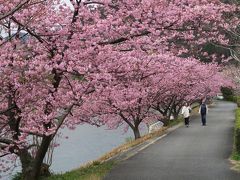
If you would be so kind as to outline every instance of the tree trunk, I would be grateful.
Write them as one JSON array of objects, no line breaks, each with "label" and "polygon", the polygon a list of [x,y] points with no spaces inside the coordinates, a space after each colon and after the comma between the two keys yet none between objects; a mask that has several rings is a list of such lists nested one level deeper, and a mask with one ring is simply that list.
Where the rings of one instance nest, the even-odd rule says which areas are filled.
[{"label": "tree trunk", "polygon": [[25,169],[22,170],[22,176],[23,180],[35,180],[39,179],[40,176],[45,176],[43,177],[50,176],[49,165],[48,165],[44,163],[43,163],[39,169],[36,170],[40,172],[38,174],[40,175],[37,175],[35,167],[34,169],[33,167],[30,163],[27,167],[25,164]]},{"label": "tree trunk", "polygon": [[36,155],[36,156],[33,167],[34,180],[37,179],[38,179],[39,175],[43,175],[41,174],[40,174],[43,167],[43,161],[45,156],[47,152],[49,147],[52,140],[51,136],[44,136],[42,140],[42,142],[40,146]]},{"label": "tree trunk", "polygon": [[179,107],[177,111],[177,118],[179,116],[181,109],[181,107]]},{"label": "tree trunk", "polygon": [[139,127],[135,127],[133,130],[134,132],[135,140],[141,137],[140,132],[138,128]]},{"label": "tree trunk", "polygon": [[23,178],[25,180],[35,180],[39,179],[40,176],[49,176],[50,174],[48,165],[43,163],[43,160],[47,152],[49,146],[51,142],[51,137],[49,136],[44,136],[41,143],[40,147],[39,147],[35,158],[32,157],[27,151],[28,150],[23,150],[20,155],[20,159],[22,164],[22,168]]},{"label": "tree trunk", "polygon": [[22,176],[24,180],[30,180],[31,178],[32,166],[33,158],[26,149],[22,149],[21,151],[20,149],[19,155],[22,166]]},{"label": "tree trunk", "polygon": [[178,118],[178,114],[176,105],[175,104],[172,108],[171,113],[174,117],[174,119],[177,119]]}]

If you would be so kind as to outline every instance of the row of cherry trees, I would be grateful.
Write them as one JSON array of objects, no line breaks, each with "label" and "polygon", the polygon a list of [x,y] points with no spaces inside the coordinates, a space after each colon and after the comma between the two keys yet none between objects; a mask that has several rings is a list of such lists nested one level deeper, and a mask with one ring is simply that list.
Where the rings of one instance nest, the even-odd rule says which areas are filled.
[{"label": "row of cherry trees", "polygon": [[[131,52],[119,56],[117,52],[114,57],[118,57],[120,61],[113,63],[116,65],[110,69],[111,73],[111,79],[106,87],[92,94],[92,99],[81,107],[89,113],[87,117],[94,117],[110,127],[111,128],[115,128],[126,123],[133,131],[136,139],[140,137],[139,126],[142,123],[146,123],[168,116],[168,117],[172,114],[177,117],[184,102],[192,103],[203,99],[207,97],[212,97],[219,92],[221,86],[233,86],[233,83],[228,79],[218,72],[219,68],[214,64],[203,64],[195,59],[188,59],[178,58],[168,54],[163,55],[161,54],[142,54]],[[105,59],[112,59],[112,57],[105,57]]]},{"label": "row of cherry trees", "polygon": [[[205,65],[200,63],[192,57],[201,52],[201,46],[207,42],[227,44],[228,40],[224,35],[224,30],[234,27],[238,20],[231,14],[237,10],[236,6],[222,3],[218,0],[137,0],[105,0],[93,1],[69,0],[67,5],[59,0],[0,0],[0,19],[1,33],[3,37],[0,41],[0,100],[0,157],[8,157],[13,161],[18,157],[22,165],[22,172],[25,180],[36,180],[41,173],[44,158],[51,144],[59,129],[67,127],[73,129],[79,124],[86,123],[97,125],[107,124],[111,127],[116,127],[124,121],[133,129],[136,138],[140,137],[138,126],[142,122],[158,118],[150,109],[153,108],[165,115],[164,109],[171,107],[177,112],[184,100],[190,101],[215,94],[222,84],[230,85],[228,81],[218,73],[218,68],[213,64]],[[4,171],[8,169],[3,162],[0,167]],[[38,139],[39,144],[32,141],[33,137]]]}]

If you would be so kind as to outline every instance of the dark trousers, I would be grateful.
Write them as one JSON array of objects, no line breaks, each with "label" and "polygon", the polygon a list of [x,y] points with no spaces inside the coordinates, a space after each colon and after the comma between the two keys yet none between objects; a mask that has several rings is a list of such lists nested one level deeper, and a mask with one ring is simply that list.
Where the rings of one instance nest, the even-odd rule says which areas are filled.
[{"label": "dark trousers", "polygon": [[189,117],[185,118],[184,117],[185,123],[185,125],[189,125]]},{"label": "dark trousers", "polygon": [[201,114],[202,125],[206,125],[206,114]]}]

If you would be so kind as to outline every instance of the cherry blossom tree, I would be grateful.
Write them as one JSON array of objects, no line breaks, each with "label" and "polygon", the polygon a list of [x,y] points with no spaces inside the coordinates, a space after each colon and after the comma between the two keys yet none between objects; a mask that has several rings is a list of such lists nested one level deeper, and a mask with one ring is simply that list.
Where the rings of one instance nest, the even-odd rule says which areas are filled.
[{"label": "cherry blossom tree", "polygon": [[[1,157],[9,157],[13,160],[19,157],[22,165],[23,179],[33,180],[38,178],[43,167],[43,160],[51,144],[59,129],[66,127],[73,129],[79,124],[84,123],[99,125],[103,123],[114,124],[122,119],[135,131],[135,138],[139,137],[138,127],[140,123],[156,116],[149,110],[156,97],[162,89],[155,84],[163,84],[169,81],[173,75],[168,67],[174,69],[171,62],[175,62],[176,57],[194,49],[195,45],[200,45],[209,41],[225,43],[229,42],[222,33],[223,29],[228,28],[229,23],[234,23],[234,19],[225,19],[225,14],[236,10],[235,6],[224,4],[217,0],[177,0],[170,1],[144,0],[140,1],[118,0],[114,1],[108,0],[90,1],[72,0],[68,1],[72,6],[68,6],[59,0],[11,0],[4,1],[0,0],[0,25],[6,37],[0,40],[0,81],[2,86],[0,90],[0,127],[1,131],[0,146]],[[102,107],[109,107],[109,112],[99,109],[98,104],[103,104]],[[33,136],[38,138],[40,143],[35,145],[31,140]],[[112,112],[118,112],[118,119],[113,119]],[[101,95],[104,99],[97,99]]]},{"label": "cherry blossom tree", "polygon": [[[111,128],[116,128],[124,122],[132,129],[134,133],[135,139],[140,138],[139,126],[141,122],[145,122],[145,123],[153,118],[155,119],[159,117],[154,113],[150,109],[154,98],[158,89],[155,88],[157,83],[161,83],[165,74],[168,69],[168,62],[167,64],[168,59],[163,56],[155,55],[149,55],[145,53],[141,54],[137,51],[133,51],[127,53],[124,55],[118,53],[111,57],[105,57],[114,62],[116,57],[120,60],[113,63],[116,65],[107,70],[111,71],[112,78],[110,82],[107,87],[99,91],[99,95],[93,97],[90,106],[94,102],[100,105],[96,106],[101,108],[97,110],[95,109],[91,112],[95,112],[97,117],[107,124]],[[86,109],[91,109],[91,107],[87,107]],[[165,60],[165,65],[163,64]]]}]

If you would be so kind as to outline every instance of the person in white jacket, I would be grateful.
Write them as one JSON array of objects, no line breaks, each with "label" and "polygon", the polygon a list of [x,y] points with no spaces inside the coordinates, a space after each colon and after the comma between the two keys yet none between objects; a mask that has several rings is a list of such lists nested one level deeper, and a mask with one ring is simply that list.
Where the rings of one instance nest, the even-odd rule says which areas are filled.
[{"label": "person in white jacket", "polygon": [[191,110],[192,110],[188,103],[184,103],[186,104],[182,107],[182,111],[181,114],[183,115],[185,122],[185,126],[188,127],[189,127],[189,121]]}]

